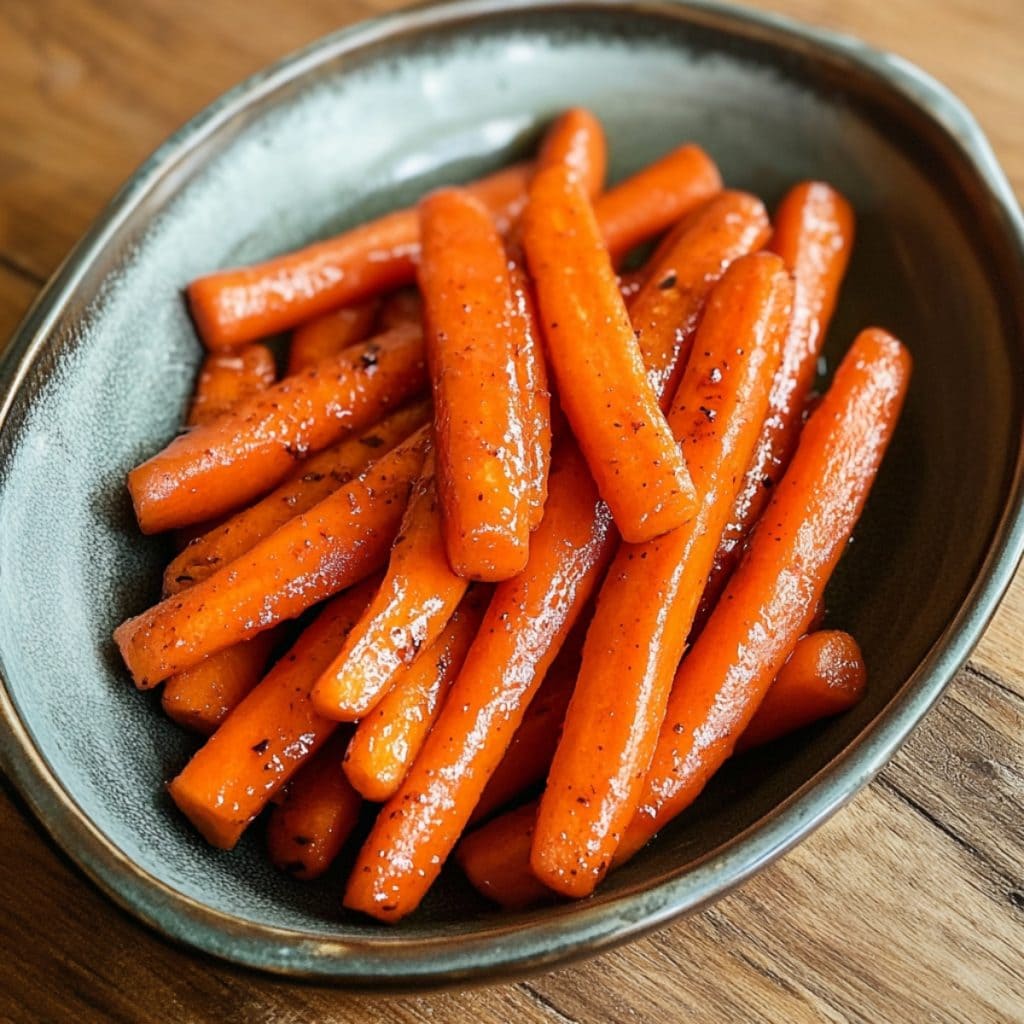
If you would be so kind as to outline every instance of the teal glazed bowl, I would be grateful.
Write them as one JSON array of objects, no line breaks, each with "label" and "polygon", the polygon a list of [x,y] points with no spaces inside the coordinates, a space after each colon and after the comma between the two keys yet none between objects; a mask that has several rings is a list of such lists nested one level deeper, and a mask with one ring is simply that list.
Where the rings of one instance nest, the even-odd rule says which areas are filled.
[{"label": "teal glazed bowl", "polygon": [[[948,91],[906,63],[854,41],[714,4],[470,0],[395,14],[330,36],[235,88],[170,139],[124,187],[47,286],[8,349],[0,401],[0,746],[4,769],[50,834],[111,898],[165,935],[222,958],[279,973],[389,990],[516,975],[598,952],[708,904],[800,840],[870,781],[930,707],[979,638],[1024,549],[1021,430],[1024,419],[1024,226],[1010,190],[974,120]],[[870,669],[869,697],[853,712],[727,765],[696,805],[588,900],[508,916],[481,902],[450,866],[419,912],[392,930],[340,910],[341,872],[307,886],[274,872],[264,860],[259,825],[232,855],[210,850],[175,812],[161,786],[187,759],[195,743],[163,717],[154,698],[134,691],[109,641],[113,626],[155,599],[167,547],[135,530],[124,485],[125,472],[175,434],[201,354],[180,293],[189,280],[214,268],[249,262],[337,231],[414,198],[438,183],[468,179],[525,153],[553,114],[570,104],[590,105],[608,126],[616,178],[688,139],[706,146],[732,186],[753,190],[772,204],[798,178],[824,177],[850,196],[859,216],[857,249],[827,350],[832,365],[861,325],[881,324],[905,339],[917,367],[905,415],[859,530],[829,592],[829,619],[859,637]]]}]

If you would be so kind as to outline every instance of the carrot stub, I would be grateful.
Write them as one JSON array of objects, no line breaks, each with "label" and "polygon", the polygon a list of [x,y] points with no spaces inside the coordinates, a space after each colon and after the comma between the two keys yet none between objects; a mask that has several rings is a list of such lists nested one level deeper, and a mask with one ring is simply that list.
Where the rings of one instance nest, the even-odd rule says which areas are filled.
[{"label": "carrot stub", "polygon": [[270,386],[276,378],[276,366],[272,352],[264,345],[252,344],[231,352],[209,354],[202,362],[186,422],[189,427],[203,426],[236,407],[244,400]]},{"label": "carrot stub", "polygon": [[538,172],[553,166],[564,166],[574,175],[588,196],[595,199],[603,190],[607,166],[607,145],[604,131],[600,121],[592,112],[584,108],[571,108],[560,115],[549,127],[539,150],[536,167]]},{"label": "carrot stub", "polygon": [[296,374],[364,339],[371,333],[377,317],[379,304],[375,299],[366,302],[336,310],[318,317],[296,328],[289,343],[287,373]]}]

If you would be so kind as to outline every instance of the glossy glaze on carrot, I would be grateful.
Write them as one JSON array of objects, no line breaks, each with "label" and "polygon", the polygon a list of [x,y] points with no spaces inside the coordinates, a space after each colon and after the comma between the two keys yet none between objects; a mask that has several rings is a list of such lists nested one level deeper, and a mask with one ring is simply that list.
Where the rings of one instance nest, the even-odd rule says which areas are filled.
[{"label": "glossy glaze on carrot", "polygon": [[269,387],[276,380],[276,365],[272,352],[264,345],[252,344],[231,352],[209,354],[202,362],[186,421],[188,427],[197,427],[212,422],[225,413],[235,408],[243,401]]},{"label": "glossy glaze on carrot", "polygon": [[575,176],[584,190],[592,200],[603,191],[607,169],[607,144],[603,127],[599,119],[590,111],[584,108],[570,108],[555,119],[548,129],[538,152],[535,170],[540,171],[552,166],[564,166]]},{"label": "glossy glaze on carrot", "polygon": [[287,374],[296,374],[315,365],[324,359],[339,353],[349,346],[362,340],[370,335],[376,321],[379,307],[379,300],[373,299],[324,314],[296,328],[289,343]]}]

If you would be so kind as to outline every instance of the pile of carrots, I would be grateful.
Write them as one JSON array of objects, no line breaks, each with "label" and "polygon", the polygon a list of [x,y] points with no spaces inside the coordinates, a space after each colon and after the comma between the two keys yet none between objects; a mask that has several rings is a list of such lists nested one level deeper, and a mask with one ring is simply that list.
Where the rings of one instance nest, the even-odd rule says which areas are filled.
[{"label": "pile of carrots", "polygon": [[[440,189],[412,207],[262,265],[211,274],[190,284],[187,299],[207,353],[185,431],[127,478],[142,531],[174,531],[178,550],[164,577],[164,600],[116,629],[115,640],[138,688],[162,686],[166,714],[208,738],[168,788],[175,803],[212,845],[227,850],[268,806],[267,844],[272,862],[300,879],[320,876],[359,828],[367,804],[381,804],[348,877],[344,905],[391,923],[415,910],[452,853],[475,888],[503,906],[522,907],[556,894],[582,898],[692,803],[726,758],[854,705],[866,684],[863,656],[850,635],[821,629],[825,588],[859,517],[900,414],[911,367],[905,347],[878,327],[859,334],[822,397],[812,396],[816,367],[853,242],[853,214],[843,197],[822,182],[796,185],[770,219],[757,197],[723,188],[716,166],[697,146],[685,145],[607,191],[605,134],[593,114],[575,108],[552,123],[534,160],[464,187]],[[284,376],[261,338],[291,331]],[[656,243],[639,269],[623,270],[645,243]]]}]

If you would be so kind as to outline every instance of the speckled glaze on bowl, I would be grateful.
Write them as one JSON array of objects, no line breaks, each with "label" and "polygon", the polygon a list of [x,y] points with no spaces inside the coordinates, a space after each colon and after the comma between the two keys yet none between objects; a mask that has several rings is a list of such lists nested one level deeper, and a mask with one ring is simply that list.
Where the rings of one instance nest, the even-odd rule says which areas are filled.
[{"label": "speckled glaze on bowl", "polygon": [[[973,119],[947,91],[899,59],[777,19],[706,4],[588,2],[526,3],[466,2],[400,13],[329,37],[233,90],[173,137],[129,182],[60,269],[22,325],[5,361],[0,416],[0,744],[5,768],[53,837],[106,892],[160,932],[223,958],[275,972],[392,989],[521,974],[606,948],[710,902],[791,846],[857,792],[887,760],[967,656],[1008,583],[1023,546],[1021,448],[1024,371],[1024,231],[1012,195]],[[108,641],[113,625],[154,598],[165,547],[136,535],[123,485],[124,472],[174,434],[200,355],[179,290],[200,273],[297,246],[418,195],[433,184],[473,176],[525,151],[551,114],[573,102],[594,107],[608,126],[617,177],[686,139],[700,140],[732,183],[774,200],[796,178],[829,178],[851,197],[859,215],[859,240],[829,348],[834,359],[862,324],[877,322],[899,333],[914,351],[916,374],[904,420],[857,537],[830,592],[830,616],[860,638],[871,670],[870,696],[854,713],[728,765],[696,805],[588,901],[505,917],[477,900],[450,869],[417,915],[391,930],[339,911],[340,875],[306,887],[274,873],[263,860],[258,826],[232,856],[208,849],[173,811],[160,786],[183,763],[194,744],[159,714],[153,697],[133,691]]]}]

